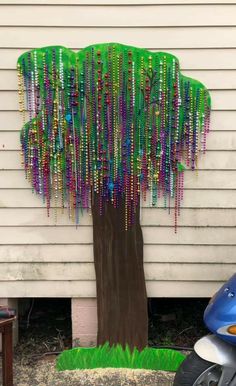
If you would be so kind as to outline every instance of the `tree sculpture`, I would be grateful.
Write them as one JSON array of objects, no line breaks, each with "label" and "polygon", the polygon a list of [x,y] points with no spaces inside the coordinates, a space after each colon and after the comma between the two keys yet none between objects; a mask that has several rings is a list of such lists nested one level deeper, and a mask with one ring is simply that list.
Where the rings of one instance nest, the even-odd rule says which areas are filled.
[{"label": "tree sculpture", "polygon": [[[97,289],[98,315],[98,345],[107,341],[141,349],[147,345],[148,324],[147,309],[147,299],[143,266],[143,241],[139,216],[141,199],[148,200],[151,206],[155,206],[163,195],[165,207],[170,207],[173,198],[175,230],[183,193],[185,163],[190,169],[195,169],[200,149],[205,151],[206,135],[209,129],[210,101],[209,93],[201,83],[181,75],[177,58],[167,53],[155,52],[115,43],[91,45],[76,53],[62,46],[40,48],[24,53],[18,60],[19,92],[20,109],[23,119],[21,134],[22,151],[27,179],[31,182],[35,192],[41,195],[49,211],[50,207],[67,207],[69,215],[78,224],[83,210],[92,210],[93,223],[94,255]],[[30,112],[27,124],[26,111]]]}]

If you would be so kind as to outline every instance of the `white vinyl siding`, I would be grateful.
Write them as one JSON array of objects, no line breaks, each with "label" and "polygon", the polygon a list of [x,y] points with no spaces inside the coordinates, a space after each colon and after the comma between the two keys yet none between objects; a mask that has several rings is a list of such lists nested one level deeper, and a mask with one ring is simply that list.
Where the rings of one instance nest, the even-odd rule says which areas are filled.
[{"label": "white vinyl siding", "polygon": [[92,243],[92,218],[88,213],[83,216],[77,229],[59,209],[48,218],[41,198],[33,194],[21,164],[19,134],[22,124],[18,108],[16,61],[20,54],[34,48],[52,45],[63,45],[76,51],[91,44],[106,42],[116,42],[146,48],[152,51],[166,51],[178,56],[183,74],[197,79],[206,85],[210,91],[212,100],[211,131],[207,139],[207,153],[201,156],[197,173],[186,171],[184,196],[177,235],[173,231],[173,215],[163,208],[148,208],[148,203],[142,203],[141,216],[145,246],[144,251],[145,267],[148,295],[155,297],[187,297],[210,296],[236,269],[236,71],[236,0],[221,1],[217,0],[151,0],[147,1],[135,0],[1,0],[0,5],[0,297],[92,297],[96,296]]}]

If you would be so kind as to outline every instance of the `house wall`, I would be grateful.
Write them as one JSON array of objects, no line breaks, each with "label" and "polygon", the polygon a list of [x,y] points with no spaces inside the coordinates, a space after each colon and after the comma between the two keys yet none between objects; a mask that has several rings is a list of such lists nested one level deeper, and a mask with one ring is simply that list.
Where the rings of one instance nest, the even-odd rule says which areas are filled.
[{"label": "house wall", "polygon": [[235,271],[236,243],[236,29],[236,1],[172,0],[133,1],[129,0],[1,0],[0,5],[0,298],[41,297],[95,298],[95,277],[93,264],[91,216],[85,214],[77,230],[65,215],[52,212],[49,219],[40,198],[32,194],[30,184],[25,180],[20,155],[19,132],[22,125],[18,111],[16,61],[20,54],[32,48],[53,45],[62,45],[77,50],[94,43],[105,42],[117,42],[146,48],[152,51],[167,51],[179,57],[182,73],[202,81],[209,88],[212,98],[212,115],[211,132],[208,138],[206,155],[201,157],[197,174],[186,170],[184,199],[177,234],[174,233],[173,218],[166,210],[143,207],[141,214],[145,246],[144,254],[148,295],[154,297],[208,297]]}]

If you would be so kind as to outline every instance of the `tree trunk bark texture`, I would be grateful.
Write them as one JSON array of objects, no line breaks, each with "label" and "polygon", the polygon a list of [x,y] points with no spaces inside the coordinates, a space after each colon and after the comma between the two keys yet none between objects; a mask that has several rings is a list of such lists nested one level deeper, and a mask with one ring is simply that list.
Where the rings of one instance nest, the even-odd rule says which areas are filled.
[{"label": "tree trunk bark texture", "polygon": [[148,340],[148,321],[147,298],[144,273],[143,258],[143,239],[139,216],[139,207],[135,216],[135,224],[127,230],[125,230],[125,204],[124,199],[120,201],[118,208],[114,208],[110,201],[104,204],[103,214],[101,215],[99,209],[99,197],[94,193],[92,206],[93,226],[94,256],[96,276],[98,319],[98,345],[103,344],[108,341],[111,345],[119,343],[124,347],[127,343],[132,350],[135,346],[140,350],[147,346]]}]

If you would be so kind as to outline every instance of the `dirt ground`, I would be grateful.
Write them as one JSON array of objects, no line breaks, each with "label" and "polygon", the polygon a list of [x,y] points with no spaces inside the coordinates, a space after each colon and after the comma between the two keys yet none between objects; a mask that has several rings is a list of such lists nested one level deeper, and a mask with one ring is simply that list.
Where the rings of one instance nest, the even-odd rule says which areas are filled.
[{"label": "dirt ground", "polygon": [[46,357],[33,363],[27,364],[21,362],[20,358],[16,358],[14,365],[14,386],[168,386],[172,385],[174,374],[165,372],[148,371],[142,370],[118,369],[99,369],[91,370],[73,371],[57,372],[55,369],[55,356],[50,357]]}]

